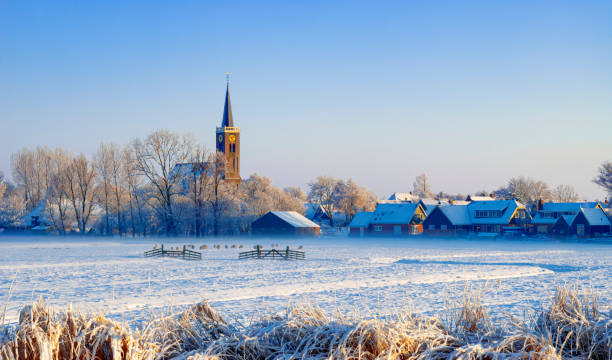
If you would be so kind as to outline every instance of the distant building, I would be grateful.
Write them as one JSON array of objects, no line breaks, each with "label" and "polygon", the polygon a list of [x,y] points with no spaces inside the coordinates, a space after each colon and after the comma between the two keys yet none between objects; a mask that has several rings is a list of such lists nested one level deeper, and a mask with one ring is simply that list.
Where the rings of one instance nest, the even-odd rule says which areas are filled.
[{"label": "distant building", "polygon": [[331,219],[329,215],[325,209],[320,204],[312,203],[304,203],[304,216],[310,220],[319,224],[324,223],[329,223]]},{"label": "distant building", "polygon": [[349,225],[349,236],[358,236],[362,237],[366,235],[371,222],[372,217],[374,212],[357,212]]},{"label": "distant building", "polygon": [[224,106],[224,110],[221,127],[217,127],[216,132],[217,153],[223,153],[226,161],[226,167],[224,177],[226,181],[235,183],[237,184],[241,182],[240,171],[240,128],[235,126],[231,106],[229,90],[229,79],[228,81]]},{"label": "distant building", "polygon": [[606,234],[611,232],[611,223],[604,211],[599,206],[594,208],[582,208],[575,216],[571,224],[571,233],[580,237],[596,237],[602,234]]},{"label": "distant building", "polygon": [[397,193],[393,193],[388,199],[388,200],[407,201],[411,201],[418,200],[411,192],[409,193],[401,193],[395,192]]},{"label": "distant building", "polygon": [[[240,128],[235,126],[231,106],[229,90],[229,81],[228,79],[221,126],[216,128],[216,149],[217,153],[222,153],[226,162],[226,166],[223,172],[223,177],[226,182],[238,184],[242,181],[240,175]],[[198,178],[202,171],[210,171],[211,167],[205,162],[197,163],[193,162],[176,164],[172,170],[170,177],[179,187],[183,193],[187,192],[194,180]]]},{"label": "distant building", "polygon": [[469,232],[498,234],[505,233],[522,233],[526,232],[527,227],[531,220],[531,218],[524,205],[514,200],[502,200],[489,199],[482,201],[472,201],[468,204],[450,205],[442,205],[437,207],[429,213],[423,224],[423,231],[428,234],[443,235],[448,235],[465,234]]},{"label": "distant building", "polygon": [[556,224],[559,219],[564,216],[574,216],[578,214],[581,209],[590,209],[597,208],[602,209],[602,205],[598,202],[541,202],[538,207],[540,208],[535,215],[532,222],[535,232],[539,234],[546,234],[550,233],[554,224]]},{"label": "distant building", "polygon": [[320,226],[295,211],[271,211],[256,220],[251,224],[252,233],[256,235],[276,235],[299,236],[315,236],[320,235]]},{"label": "distant building", "polygon": [[371,217],[369,233],[373,235],[404,235],[422,233],[422,223],[426,216],[426,212],[421,205],[408,202],[391,203],[385,202],[380,202],[377,206]]},{"label": "distant building", "polygon": [[491,196],[485,196],[469,195],[467,196],[465,201],[471,202],[474,201],[491,201],[495,200],[495,198],[494,194],[489,195]]},{"label": "distant building", "polygon": [[464,204],[458,205],[449,205],[436,207],[427,217],[423,223],[423,229],[424,233],[432,235],[455,235],[466,234],[472,230],[472,222],[469,213],[468,206]]}]

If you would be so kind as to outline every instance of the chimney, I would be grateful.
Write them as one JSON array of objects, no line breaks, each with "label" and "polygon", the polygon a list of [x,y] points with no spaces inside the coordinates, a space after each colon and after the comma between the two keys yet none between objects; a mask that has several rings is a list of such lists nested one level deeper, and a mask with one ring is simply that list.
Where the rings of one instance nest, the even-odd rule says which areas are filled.
[{"label": "chimney", "polygon": [[537,209],[535,210],[539,210],[538,211],[543,209],[543,200],[540,198],[537,203]]},{"label": "chimney", "polygon": [[494,193],[490,193],[490,197],[494,199],[495,198],[495,194]]},{"label": "chimney", "polygon": [[449,199],[449,204],[452,205],[454,204],[454,200],[453,199]]}]

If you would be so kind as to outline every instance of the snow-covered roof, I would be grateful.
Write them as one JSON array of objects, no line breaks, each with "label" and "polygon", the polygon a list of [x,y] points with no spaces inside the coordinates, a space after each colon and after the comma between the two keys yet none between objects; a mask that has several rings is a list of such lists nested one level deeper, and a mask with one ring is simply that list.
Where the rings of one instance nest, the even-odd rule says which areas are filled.
[{"label": "snow-covered roof", "polygon": [[395,192],[397,193],[393,193],[388,199],[388,200],[392,200],[411,201],[415,199],[415,197],[410,193],[401,193]]},{"label": "snow-covered roof", "polygon": [[599,203],[595,202],[545,202],[542,209],[547,211],[568,212],[574,212],[576,213],[580,211],[580,209],[587,208],[596,208]]},{"label": "snow-covered roof", "polygon": [[[523,205],[515,200],[488,200],[486,201],[474,201],[469,204],[468,207],[471,219],[473,224],[500,224],[509,223],[515,211],[520,208],[525,208]],[[476,211],[486,211],[488,210],[501,211],[502,215],[499,217],[476,217]]]},{"label": "snow-covered roof", "polygon": [[592,226],[610,226],[610,222],[607,216],[602,209],[598,208],[584,208],[580,210],[584,215],[588,222]]},{"label": "snow-covered roof", "polygon": [[452,204],[455,205],[466,205],[470,204],[470,201],[462,200],[456,200],[452,201]]},{"label": "snow-covered roof", "polygon": [[280,218],[294,227],[303,228],[312,228],[314,227],[319,228],[319,225],[313,222],[302,215],[294,211],[271,211],[271,213]]},{"label": "snow-covered roof", "polygon": [[411,221],[416,211],[418,204],[407,202],[403,202],[399,203],[379,203],[376,208],[372,216],[371,224],[406,224]]},{"label": "snow-covered roof", "polygon": [[490,197],[492,196],[482,196],[472,195],[468,195],[468,198],[467,196],[466,201],[493,201],[497,199]]},{"label": "snow-covered roof", "polygon": [[534,217],[532,221],[533,224],[541,224],[543,225],[548,224],[552,224],[556,223],[559,217],[544,217],[541,211],[538,211]]},{"label": "snow-covered roof", "polygon": [[571,226],[576,216],[577,215],[563,215],[556,219],[555,224],[561,221],[563,221],[569,225]]},{"label": "snow-covered roof", "polygon": [[373,216],[373,212],[359,212],[355,214],[355,215],[349,226],[350,227],[368,227],[370,223],[372,216]]},{"label": "snow-covered roof", "polygon": [[447,205],[445,206],[440,206],[439,208],[452,224],[457,226],[466,225],[471,225],[472,223],[469,215],[468,206],[466,205]]}]

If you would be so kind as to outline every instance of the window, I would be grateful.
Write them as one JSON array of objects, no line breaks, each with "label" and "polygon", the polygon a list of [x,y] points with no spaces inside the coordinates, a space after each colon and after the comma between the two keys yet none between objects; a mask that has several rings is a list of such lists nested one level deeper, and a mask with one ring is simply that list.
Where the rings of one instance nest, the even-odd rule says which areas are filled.
[{"label": "window", "polygon": [[581,236],[585,235],[585,225],[583,224],[578,224],[577,227],[577,235]]},{"label": "window", "polygon": [[383,231],[382,230],[382,226],[380,225],[375,225],[374,227],[374,231],[379,232]]},{"label": "window", "polygon": [[447,225],[441,225],[440,229],[443,230],[447,230]]},{"label": "window", "polygon": [[434,224],[430,224],[428,227],[429,230],[435,230],[436,226]]}]

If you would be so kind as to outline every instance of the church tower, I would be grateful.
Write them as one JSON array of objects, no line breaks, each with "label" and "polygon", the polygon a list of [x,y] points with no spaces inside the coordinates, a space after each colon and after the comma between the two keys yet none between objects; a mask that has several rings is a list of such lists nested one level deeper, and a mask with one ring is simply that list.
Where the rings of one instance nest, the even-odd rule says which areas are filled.
[{"label": "church tower", "polygon": [[226,166],[224,174],[224,179],[229,182],[237,184],[241,182],[239,161],[240,159],[240,128],[235,126],[234,125],[229,92],[229,72],[227,78],[227,83],[224,109],[221,127],[216,128],[216,151],[223,153],[226,161]]}]

